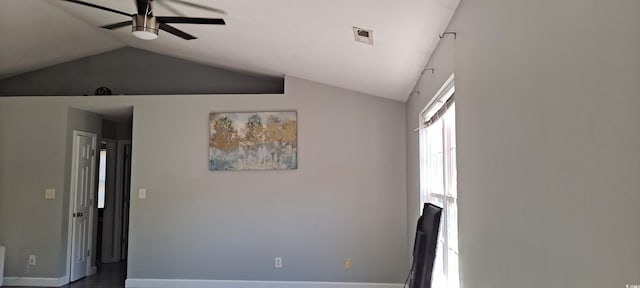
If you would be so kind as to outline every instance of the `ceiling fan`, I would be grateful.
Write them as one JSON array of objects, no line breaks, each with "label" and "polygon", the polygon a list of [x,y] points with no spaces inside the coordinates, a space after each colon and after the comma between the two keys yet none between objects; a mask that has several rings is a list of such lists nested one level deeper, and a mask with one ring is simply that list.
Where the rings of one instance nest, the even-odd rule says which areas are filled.
[{"label": "ceiling fan", "polygon": [[[131,25],[133,35],[141,39],[148,40],[152,40],[158,38],[158,31],[162,30],[181,38],[185,40],[191,40],[198,38],[174,27],[169,23],[184,24],[197,24],[220,25],[226,25],[224,19],[218,18],[201,18],[173,16],[154,16],[152,12],[152,3],[154,0],[134,0],[137,8],[137,13],[131,14],[114,9],[78,0],[61,0],[64,1],[74,3],[123,15],[133,18],[130,20],[106,25],[100,27],[111,30],[124,27]],[[181,0],[170,0],[173,2],[201,9],[224,14],[224,11],[217,9]],[[157,3],[166,7],[170,10],[176,12],[161,0],[155,0]]]}]

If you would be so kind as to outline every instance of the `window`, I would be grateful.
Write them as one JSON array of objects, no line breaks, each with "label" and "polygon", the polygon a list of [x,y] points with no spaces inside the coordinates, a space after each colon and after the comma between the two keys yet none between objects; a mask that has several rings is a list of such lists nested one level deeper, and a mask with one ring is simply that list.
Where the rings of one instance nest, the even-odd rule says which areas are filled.
[{"label": "window", "polygon": [[459,288],[458,239],[456,150],[455,109],[454,94],[453,74],[423,111],[420,116],[420,146],[421,150],[420,185],[420,208],[427,201],[443,208],[438,246],[434,266],[432,282],[434,288]]},{"label": "window", "polygon": [[98,208],[104,208],[105,197],[106,165],[107,153],[106,149],[102,149],[100,150],[99,159],[99,167],[98,190]]}]

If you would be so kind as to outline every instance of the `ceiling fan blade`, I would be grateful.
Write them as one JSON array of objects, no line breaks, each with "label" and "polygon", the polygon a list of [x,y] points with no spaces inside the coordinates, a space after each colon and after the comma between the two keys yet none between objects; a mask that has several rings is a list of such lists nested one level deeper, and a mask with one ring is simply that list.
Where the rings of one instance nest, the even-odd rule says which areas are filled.
[{"label": "ceiling fan blade", "polygon": [[[152,16],[152,10],[150,0],[136,0],[137,14],[141,15],[145,15]],[[147,9],[148,7],[148,11]]]},{"label": "ceiling fan blade", "polygon": [[160,23],[160,29],[181,38],[185,40],[190,40],[197,39],[195,36],[191,35],[180,30],[174,27],[164,23]]},{"label": "ceiling fan blade", "polygon": [[166,9],[170,11],[176,15],[181,16],[185,16],[185,15],[170,5],[169,5],[163,1],[160,1],[156,0],[155,2],[160,5],[164,7]]},{"label": "ceiling fan blade", "polygon": [[175,17],[163,16],[159,16],[155,18],[162,23],[168,23],[191,24],[205,24],[220,25],[224,25],[227,23],[223,19],[217,18],[205,18],[183,17]]},{"label": "ceiling fan blade", "polygon": [[183,5],[208,11],[218,13],[225,15],[227,13],[223,10],[198,4],[182,0],[155,0],[159,2],[169,1],[182,4]]},{"label": "ceiling fan blade", "polygon": [[101,28],[109,29],[111,30],[123,27],[132,25],[132,21],[122,21],[124,22],[114,23],[109,25],[101,26]]},{"label": "ceiling fan blade", "polygon": [[126,16],[132,16],[132,14],[113,9],[106,7],[101,6],[90,3],[88,3],[83,1],[73,0],[61,0],[64,1],[69,2],[86,6],[111,12],[119,14]]}]

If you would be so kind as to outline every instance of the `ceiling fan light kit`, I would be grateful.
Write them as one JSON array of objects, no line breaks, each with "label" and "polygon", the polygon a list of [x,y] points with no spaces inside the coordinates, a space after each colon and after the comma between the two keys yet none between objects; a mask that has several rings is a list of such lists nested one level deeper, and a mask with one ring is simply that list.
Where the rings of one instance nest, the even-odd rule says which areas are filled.
[{"label": "ceiling fan light kit", "polygon": [[158,34],[160,23],[158,23],[155,17],[151,17],[142,15],[135,14],[133,18],[132,32],[134,36],[140,39],[147,40],[152,40],[158,38]]}]

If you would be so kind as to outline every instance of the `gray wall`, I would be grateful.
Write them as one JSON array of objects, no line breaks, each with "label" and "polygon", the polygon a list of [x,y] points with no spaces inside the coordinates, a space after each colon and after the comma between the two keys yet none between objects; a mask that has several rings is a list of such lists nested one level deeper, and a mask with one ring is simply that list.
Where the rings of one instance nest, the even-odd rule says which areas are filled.
[{"label": "gray wall", "polygon": [[127,121],[121,122],[123,121],[117,121],[107,120],[103,119],[102,124],[102,133],[103,138],[115,140],[131,140],[132,134],[132,127],[131,118]]},{"label": "gray wall", "polygon": [[[172,278],[207,279],[403,282],[406,272],[406,228],[404,134],[404,105],[399,103],[287,77],[285,96],[265,96],[221,97],[211,100],[205,97],[188,98],[188,102],[178,98],[167,98],[134,106],[133,195],[140,188],[147,188],[147,200],[132,199],[129,278]],[[220,111],[277,110],[298,110],[299,169],[291,171],[239,172],[209,172],[207,168],[207,121],[209,112]],[[274,256],[283,256],[284,269],[273,269]],[[346,272],[343,266],[344,258],[352,258],[354,267]]]},{"label": "gray wall", "polygon": [[[2,101],[0,105],[0,165],[0,243],[7,247],[5,263],[5,277],[27,277],[36,275],[40,277],[57,277],[60,273],[60,262],[62,242],[61,228],[63,224],[62,214],[63,200],[61,196],[65,190],[66,125],[67,115],[66,110],[59,110],[53,115],[46,104],[31,103],[21,101],[6,105]],[[55,188],[57,196],[55,200],[44,200],[44,188]],[[38,265],[30,268],[26,264],[28,254],[36,254]]]},{"label": "gray wall", "polygon": [[420,179],[419,170],[420,166],[419,143],[420,132],[416,131],[419,126],[419,113],[425,108],[427,104],[435,95],[449,77],[453,74],[454,64],[454,50],[455,40],[448,36],[440,40],[438,46],[432,55],[429,62],[426,67],[436,69],[433,73],[426,71],[420,78],[417,83],[413,93],[406,103],[407,147],[407,216],[409,220],[408,233],[409,246],[410,252],[413,248],[413,243],[415,236],[415,231],[418,217],[422,207],[420,207]]},{"label": "gray wall", "polygon": [[[10,101],[0,101],[0,196],[0,243],[7,247],[5,270],[5,277],[34,277],[57,278],[65,273],[68,217],[69,195],[71,162],[70,157],[72,147],[71,138],[73,128],[100,134],[100,119],[98,115],[60,105],[51,105],[13,97]],[[56,198],[49,200],[44,199],[45,188],[56,188]],[[37,255],[37,266],[30,267],[26,265],[27,256],[31,254]]]},{"label": "gray wall", "polygon": [[130,47],[125,47],[100,54],[56,65],[31,72],[0,80],[0,96],[11,96],[58,95],[62,96],[73,95],[93,95],[97,88],[104,86],[109,87],[114,95],[126,94],[131,95],[203,94],[240,94],[283,93],[284,85],[284,78],[242,73],[199,64]]},{"label": "gray wall", "polygon": [[[640,283],[640,208],[640,150],[640,81],[640,35],[636,32],[640,24],[640,2],[623,0],[586,2],[577,0],[558,1],[489,0],[485,1],[462,1],[448,30],[458,32],[457,40],[445,38],[428,65],[437,69],[435,75],[426,74],[417,86],[421,93],[407,101],[407,128],[418,127],[418,111],[423,108],[453,70],[456,74],[456,82],[460,248],[460,262],[464,288],[539,287],[619,287]],[[418,135],[407,129],[409,223],[416,223],[418,199]]]},{"label": "gray wall", "polygon": [[[405,154],[405,106],[401,103],[294,78],[287,78],[285,95],[244,95],[57,97],[0,98],[0,106],[7,111],[19,106],[29,110],[29,103],[42,109],[25,119],[17,112],[5,120],[32,122],[34,131],[39,131],[37,125],[50,122],[47,117],[69,107],[91,111],[124,106],[134,106],[131,221],[128,272],[128,278],[223,279],[383,282],[402,283],[408,268]],[[290,171],[208,172],[208,120],[210,111],[256,111],[298,110],[299,169]],[[61,205],[37,214],[46,219],[60,217]],[[15,185],[21,189],[40,190],[45,184],[37,178],[28,187],[22,182]],[[273,263],[275,256],[283,257],[284,268],[274,270]],[[136,197],[138,188],[147,188],[147,199],[141,200]],[[344,258],[351,258],[354,266],[349,271],[343,268]],[[20,240],[40,232],[26,229]],[[3,149],[2,156],[10,153],[18,155],[21,148],[16,146],[12,152]],[[49,251],[49,245],[25,243],[25,247],[37,246]],[[59,166],[65,165],[63,156],[50,161]],[[60,236],[59,227],[41,226]],[[55,175],[54,179],[64,183],[65,175]],[[3,198],[13,193],[4,189],[0,193]],[[18,204],[23,208],[31,207],[29,201]],[[48,176],[49,169],[37,172]],[[0,243],[8,235],[0,233]],[[11,219],[19,212],[5,215]],[[5,276],[14,276],[15,268]]]}]

